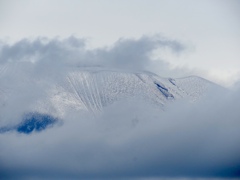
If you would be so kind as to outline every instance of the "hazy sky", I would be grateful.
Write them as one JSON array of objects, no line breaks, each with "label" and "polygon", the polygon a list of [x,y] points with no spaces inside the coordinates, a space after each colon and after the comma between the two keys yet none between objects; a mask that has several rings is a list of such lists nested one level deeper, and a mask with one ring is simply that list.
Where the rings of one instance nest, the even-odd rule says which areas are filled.
[{"label": "hazy sky", "polygon": [[[240,178],[240,131],[240,80],[240,0],[130,0],[27,0],[0,0],[0,178],[37,179],[75,179],[95,178],[100,179],[155,179],[168,177],[179,179],[200,177],[205,178]],[[56,103],[52,104],[50,95],[57,97],[62,88],[57,84],[67,79],[70,67],[84,67],[88,66],[103,66],[109,68],[133,71],[148,70],[165,77],[176,77],[192,75],[198,75],[226,86],[234,85],[232,89],[226,89],[216,86],[213,92],[208,93],[200,100],[194,103],[189,103],[182,100],[167,104],[164,111],[152,108],[151,104],[136,98],[126,98],[107,107],[96,118],[90,114],[85,114],[69,106],[62,109],[54,109]],[[28,135],[5,129],[11,124],[16,130],[16,124],[22,123],[24,115],[35,111],[56,116],[59,122],[52,127],[41,132],[34,132]],[[63,95],[66,100],[71,97]]]},{"label": "hazy sky", "polygon": [[[199,1],[185,0],[173,1],[175,0],[145,0],[141,1],[133,0],[111,1],[103,0],[99,1],[75,0],[70,1],[66,0],[22,0],[18,1],[14,0],[0,0],[0,37],[2,41],[14,42],[23,38],[33,38],[41,36],[52,38],[58,36],[63,39],[72,35],[80,38],[84,38],[88,39],[88,48],[93,48],[106,46],[110,46],[120,38],[139,38],[145,35],[160,35],[182,43],[186,48],[185,52],[178,55],[173,55],[168,51],[161,53],[161,57],[173,67],[180,67],[198,69],[206,71],[204,77],[219,83],[223,83],[227,86],[238,80],[240,76],[240,2],[237,0],[203,0]],[[155,55],[156,57],[160,54],[156,51]],[[159,72],[160,76],[163,73]]]}]

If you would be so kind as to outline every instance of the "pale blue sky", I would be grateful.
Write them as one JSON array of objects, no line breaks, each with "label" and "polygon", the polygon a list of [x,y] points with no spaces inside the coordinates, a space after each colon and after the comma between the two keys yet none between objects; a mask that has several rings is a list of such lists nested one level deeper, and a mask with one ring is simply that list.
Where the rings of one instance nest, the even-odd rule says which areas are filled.
[{"label": "pale blue sky", "polygon": [[111,45],[120,38],[138,38],[144,35],[152,35],[159,34],[168,38],[177,40],[186,45],[187,49],[184,53],[178,56],[174,55],[167,51],[160,55],[167,61],[171,63],[173,67],[181,66],[199,69],[207,72],[205,77],[219,83],[223,83],[227,86],[232,84],[238,80],[240,76],[240,1],[236,0],[203,0],[199,1],[185,0],[144,0],[140,1],[134,0],[123,0],[119,1],[113,0],[94,0],[90,1],[84,0],[17,0],[0,0],[0,39],[13,42],[23,38],[32,38],[40,36],[45,36],[50,38],[58,36],[64,38],[73,35],[77,37],[89,39],[89,48],[102,47],[102,46]]}]

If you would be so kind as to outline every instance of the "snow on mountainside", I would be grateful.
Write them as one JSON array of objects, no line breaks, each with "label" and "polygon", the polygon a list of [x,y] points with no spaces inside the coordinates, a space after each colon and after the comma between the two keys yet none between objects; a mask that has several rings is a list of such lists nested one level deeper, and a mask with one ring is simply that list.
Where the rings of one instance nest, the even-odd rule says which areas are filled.
[{"label": "snow on mountainside", "polygon": [[[128,72],[98,68],[69,68],[65,70],[64,76],[62,76],[53,80],[47,77],[37,77],[25,76],[21,77],[21,82],[16,83],[6,82],[3,80],[9,75],[14,79],[18,70],[16,69],[15,75],[9,74],[8,75],[7,67],[1,67],[0,73],[0,83],[3,83],[0,87],[0,105],[3,112],[5,107],[10,105],[19,99],[32,98],[25,111],[30,111],[51,114],[58,116],[64,115],[66,109],[74,109],[78,111],[90,112],[94,114],[100,113],[104,108],[120,100],[136,98],[156,107],[163,108],[166,103],[182,98],[187,98],[191,101],[195,101],[205,93],[210,88],[215,85],[210,82],[195,76],[177,79],[167,78],[162,78],[150,72]],[[16,97],[16,99],[12,99],[11,97]]]},{"label": "snow on mountainside", "polygon": [[62,109],[66,106],[70,106],[77,109],[89,111],[93,113],[101,112],[103,108],[111,104],[120,100],[135,98],[139,100],[143,100],[145,102],[162,108],[167,102],[176,100],[182,98],[187,98],[191,101],[194,101],[201,97],[209,89],[215,85],[210,82],[196,76],[178,79],[166,78],[162,78],[150,72],[135,72],[137,73],[98,69],[75,69],[69,71],[64,81],[61,82],[52,89],[51,100],[51,104],[57,104],[57,109]]}]

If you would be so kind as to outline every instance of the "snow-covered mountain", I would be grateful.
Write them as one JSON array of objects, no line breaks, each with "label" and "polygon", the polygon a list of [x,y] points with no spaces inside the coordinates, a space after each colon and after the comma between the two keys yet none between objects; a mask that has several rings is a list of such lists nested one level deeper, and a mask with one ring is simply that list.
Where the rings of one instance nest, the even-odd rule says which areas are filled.
[{"label": "snow-covered mountain", "polygon": [[[104,108],[118,101],[121,101],[125,99],[138,99],[156,107],[163,108],[165,104],[182,98],[186,98],[191,101],[194,101],[203,96],[205,92],[215,85],[212,83],[206,80],[196,76],[192,76],[184,78],[175,79],[171,78],[163,78],[149,72],[131,72],[116,70],[112,70],[100,68],[71,68],[65,69],[63,74],[59,73],[59,77],[37,76],[26,75],[26,71],[23,76],[16,68],[14,72],[9,73],[7,69],[1,68],[0,83],[2,84],[0,87],[0,103],[2,114],[4,114],[4,109],[10,106],[14,106],[17,101],[23,101],[24,106],[23,111],[30,111],[51,114],[61,117],[65,112],[66,109],[73,109],[79,111],[90,112],[93,114],[101,113]],[[22,78],[15,78],[19,75]]]},{"label": "snow-covered mountain", "polygon": [[148,103],[162,107],[168,102],[183,98],[188,98],[193,102],[203,95],[212,85],[210,82],[198,77],[190,77],[178,79],[166,78],[162,78],[154,74],[147,72],[136,72],[138,73],[115,71],[98,69],[91,70],[93,69],[75,69],[68,72],[68,73],[64,80],[51,88],[49,96],[51,100],[51,104],[58,110],[67,106],[81,110],[88,111],[94,113],[101,112],[103,108],[117,101],[131,98],[135,98],[146,101]]}]

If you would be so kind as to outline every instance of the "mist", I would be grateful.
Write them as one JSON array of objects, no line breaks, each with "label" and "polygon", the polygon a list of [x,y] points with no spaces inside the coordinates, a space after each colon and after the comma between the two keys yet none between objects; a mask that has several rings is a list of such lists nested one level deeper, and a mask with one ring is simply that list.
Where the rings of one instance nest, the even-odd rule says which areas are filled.
[{"label": "mist", "polygon": [[[157,37],[143,37],[139,39],[118,40],[112,47],[90,50],[85,48],[85,40],[72,37],[63,40],[41,38],[32,41],[26,39],[13,44],[1,43],[0,64],[0,123],[1,127],[14,125],[19,123],[23,114],[27,111],[37,111],[41,113],[51,112],[52,116],[57,117],[59,122],[42,131],[29,134],[20,133],[14,130],[0,133],[0,178],[37,179],[115,179],[170,178],[238,178],[240,170],[240,113],[238,109],[240,105],[240,89],[238,83],[233,89],[223,89],[218,86],[206,93],[204,97],[194,103],[184,99],[168,103],[164,109],[153,106],[140,98],[129,98],[118,101],[104,108],[102,112],[95,116],[90,113],[68,108],[64,109],[64,113],[60,115],[51,108],[50,104],[45,103],[49,96],[47,90],[55,84],[62,81],[69,68],[79,68],[97,66],[125,71],[153,71],[157,67],[160,72],[168,76],[177,72],[165,60],[152,61],[150,56],[152,51],[157,48],[170,48],[173,53],[184,53],[184,45],[176,41]],[[183,76],[195,70],[182,69]]]}]

